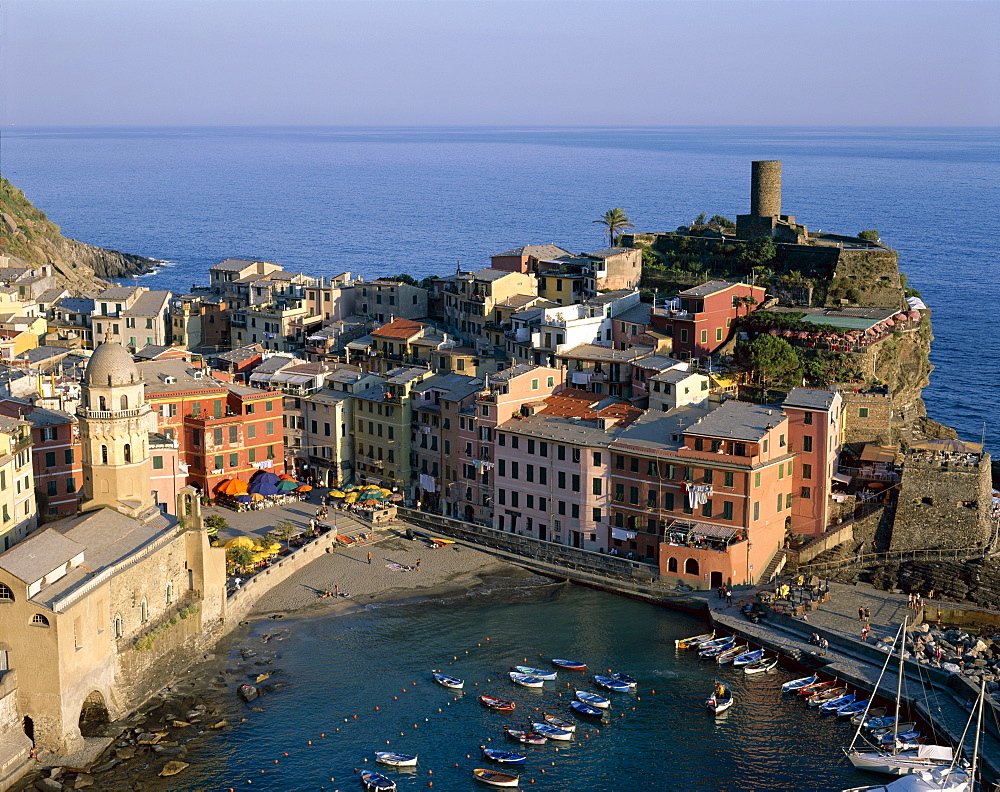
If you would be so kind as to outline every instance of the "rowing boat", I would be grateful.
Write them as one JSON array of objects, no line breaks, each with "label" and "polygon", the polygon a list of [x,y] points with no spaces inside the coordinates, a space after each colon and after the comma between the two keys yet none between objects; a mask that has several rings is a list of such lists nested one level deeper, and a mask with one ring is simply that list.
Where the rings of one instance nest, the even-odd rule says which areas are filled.
[{"label": "rowing boat", "polygon": [[586,663],[565,659],[555,658],[551,660],[553,665],[569,670],[580,671],[584,671],[587,667]]},{"label": "rowing boat", "polygon": [[733,661],[737,657],[744,653],[748,649],[748,645],[745,644],[740,646],[726,649],[726,650],[715,656],[716,662],[719,664],[726,664]]},{"label": "rowing boat", "polygon": [[514,671],[509,672],[510,681],[522,686],[532,688],[538,688],[543,687],[544,683],[543,679]]},{"label": "rowing boat", "polygon": [[513,670],[519,673],[539,678],[543,680],[550,681],[557,679],[557,672],[547,671],[525,666],[513,666]]},{"label": "rowing boat", "polygon": [[516,775],[485,769],[478,768],[473,770],[474,776],[477,780],[492,786],[503,787],[516,787],[520,778]]},{"label": "rowing boat", "polygon": [[512,739],[525,744],[542,745],[547,741],[547,737],[537,733],[519,729],[507,728],[504,733]]},{"label": "rowing boat", "polygon": [[571,709],[577,714],[581,716],[596,718],[604,718],[604,711],[589,704],[579,701],[574,701],[570,703]]},{"label": "rowing boat", "polygon": [[675,647],[679,649],[688,649],[698,647],[714,638],[715,634],[713,630],[713,632],[698,635],[683,639],[675,639]]},{"label": "rowing boat", "polygon": [[385,751],[375,751],[376,762],[382,764],[397,767],[409,767],[417,765],[417,756]]},{"label": "rowing boat", "polygon": [[593,678],[594,683],[603,688],[616,692],[628,692],[632,687],[627,683],[618,681],[610,677],[599,675],[595,675]]},{"label": "rowing boat", "polygon": [[706,700],[705,705],[708,709],[716,715],[721,714],[730,708],[734,702],[734,698],[732,692],[724,686],[718,685],[716,691]]},{"label": "rowing boat", "polygon": [[818,679],[817,675],[812,675],[787,682],[782,685],[782,692],[792,692],[807,687],[816,683]]},{"label": "rowing boat", "polygon": [[527,759],[526,755],[511,752],[488,748],[484,746],[480,746],[482,755],[486,758],[501,764],[516,765],[523,765]]},{"label": "rowing boat", "polygon": [[610,706],[610,699],[593,692],[577,690],[575,693],[577,699],[591,706],[605,709]]},{"label": "rowing boat", "polygon": [[501,711],[512,711],[515,707],[515,702],[504,700],[493,697],[483,695],[479,697],[480,703],[490,709]]},{"label": "rowing boat", "polygon": [[392,792],[397,789],[395,782],[382,774],[372,771],[361,771],[361,777],[363,786],[370,792]]},{"label": "rowing boat", "polygon": [[434,671],[433,676],[434,680],[439,684],[445,687],[453,689],[462,689],[464,686],[464,680],[458,678],[450,675]]},{"label": "rowing boat", "polygon": [[778,662],[778,656],[768,658],[762,658],[757,661],[744,666],[744,673],[748,675],[763,673],[771,670],[777,666]]},{"label": "rowing boat", "polygon": [[744,653],[733,660],[734,667],[740,667],[754,663],[763,658],[764,652],[763,648]]},{"label": "rowing boat", "polygon": [[571,739],[573,735],[572,731],[565,730],[544,722],[534,722],[531,724],[534,732],[544,736],[548,739],[553,740],[567,741]]},{"label": "rowing boat", "polygon": [[543,720],[547,723],[558,728],[571,732],[575,732],[577,726],[572,722],[556,716],[547,714],[543,714]]}]

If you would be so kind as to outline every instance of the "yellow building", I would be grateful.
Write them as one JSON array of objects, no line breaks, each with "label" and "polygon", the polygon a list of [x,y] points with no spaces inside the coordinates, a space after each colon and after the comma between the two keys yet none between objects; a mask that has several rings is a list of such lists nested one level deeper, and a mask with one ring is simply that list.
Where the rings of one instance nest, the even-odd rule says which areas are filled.
[{"label": "yellow building", "polygon": [[37,525],[37,509],[34,494],[34,480],[32,462],[31,426],[28,422],[0,415],[0,535],[3,539],[3,549],[7,549],[25,537]]}]

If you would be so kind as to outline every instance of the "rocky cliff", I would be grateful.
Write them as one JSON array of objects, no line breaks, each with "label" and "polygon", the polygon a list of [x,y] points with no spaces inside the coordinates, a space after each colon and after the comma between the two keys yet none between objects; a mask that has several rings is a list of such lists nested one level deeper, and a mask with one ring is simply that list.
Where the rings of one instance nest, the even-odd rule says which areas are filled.
[{"label": "rocky cliff", "polygon": [[51,265],[61,284],[74,293],[94,292],[107,286],[104,278],[128,277],[152,271],[158,261],[149,258],[94,246],[62,236],[58,226],[50,221],[43,212],[32,205],[23,193],[0,175],[0,255],[10,256],[12,266],[30,266]]}]

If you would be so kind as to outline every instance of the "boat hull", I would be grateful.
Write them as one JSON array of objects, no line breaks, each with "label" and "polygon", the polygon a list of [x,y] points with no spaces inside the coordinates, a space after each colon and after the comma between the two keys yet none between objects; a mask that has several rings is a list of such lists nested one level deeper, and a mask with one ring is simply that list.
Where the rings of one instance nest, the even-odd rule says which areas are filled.
[{"label": "boat hull", "polygon": [[597,708],[606,709],[610,707],[610,700],[605,697],[586,691],[578,691],[574,691],[577,699],[584,703]]},{"label": "boat hull", "polygon": [[409,767],[416,766],[417,762],[417,756],[401,754],[390,752],[377,751],[375,754],[377,762],[388,766],[399,767]]},{"label": "boat hull", "polygon": [[482,755],[491,761],[507,765],[524,765],[527,759],[527,755],[518,754],[511,752],[487,748],[484,746],[480,746]]},{"label": "boat hull", "polygon": [[520,778],[516,775],[478,768],[473,770],[474,777],[481,782],[491,786],[502,787],[517,787]]},{"label": "boat hull", "polygon": [[578,715],[590,718],[604,718],[604,711],[598,708],[592,706],[581,701],[575,701],[570,704],[571,709]]},{"label": "boat hull", "polygon": [[587,667],[586,663],[564,659],[560,659],[552,659],[552,664],[558,667],[575,671],[584,671]]},{"label": "boat hull", "polygon": [[513,702],[480,695],[479,700],[482,705],[492,710],[508,712],[515,709],[515,703]]},{"label": "boat hull", "polygon": [[366,790],[370,792],[393,792],[396,788],[395,782],[385,776],[372,771],[363,771],[361,774],[362,783]]}]

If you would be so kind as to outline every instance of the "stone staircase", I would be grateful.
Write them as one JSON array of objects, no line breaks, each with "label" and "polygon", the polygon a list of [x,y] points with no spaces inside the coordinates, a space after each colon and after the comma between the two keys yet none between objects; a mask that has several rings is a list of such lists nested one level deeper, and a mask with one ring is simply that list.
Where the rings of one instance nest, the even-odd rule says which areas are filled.
[{"label": "stone staircase", "polygon": [[784,549],[778,549],[757,580],[757,585],[767,585],[778,575],[783,568],[787,559],[787,556]]}]

